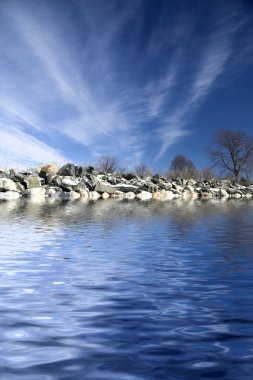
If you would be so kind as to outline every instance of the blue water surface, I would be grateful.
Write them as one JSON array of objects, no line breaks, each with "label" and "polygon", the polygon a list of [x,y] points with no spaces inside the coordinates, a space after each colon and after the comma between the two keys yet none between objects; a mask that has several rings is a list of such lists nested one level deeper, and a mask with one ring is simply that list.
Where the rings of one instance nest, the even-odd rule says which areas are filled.
[{"label": "blue water surface", "polygon": [[0,203],[0,380],[72,380],[76,379],[99,380],[151,380],[155,379],[184,380],[218,379],[227,380],[252,380],[253,376],[253,201],[248,200],[193,202],[144,202],[108,200],[94,203],[34,203],[27,201]]}]

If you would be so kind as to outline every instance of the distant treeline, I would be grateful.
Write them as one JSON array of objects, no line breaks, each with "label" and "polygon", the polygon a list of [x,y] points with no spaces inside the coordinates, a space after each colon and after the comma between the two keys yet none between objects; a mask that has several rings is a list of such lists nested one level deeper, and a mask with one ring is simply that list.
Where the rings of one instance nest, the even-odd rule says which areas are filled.
[{"label": "distant treeline", "polygon": [[[210,161],[210,166],[203,169],[198,169],[191,160],[183,154],[179,154],[174,157],[168,169],[167,173],[157,173],[169,178],[175,178],[179,177],[187,179],[191,178],[199,180],[211,180],[215,178],[226,178],[238,182],[239,180],[247,182],[251,181],[253,174],[253,139],[244,132],[231,130],[227,129],[216,132],[213,139],[212,144],[204,149]],[[107,156],[102,156],[95,165],[97,170],[109,173],[117,172],[122,173],[126,173],[129,169],[121,167],[119,162],[115,157]],[[151,168],[142,163],[134,166],[134,173],[140,177],[144,177],[155,174]]]}]

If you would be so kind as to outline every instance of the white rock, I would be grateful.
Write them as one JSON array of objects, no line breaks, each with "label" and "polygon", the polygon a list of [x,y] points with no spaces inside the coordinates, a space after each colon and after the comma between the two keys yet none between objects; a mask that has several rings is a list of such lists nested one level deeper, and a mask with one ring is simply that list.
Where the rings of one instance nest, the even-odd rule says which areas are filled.
[{"label": "white rock", "polygon": [[89,197],[89,191],[85,189],[80,188],[80,189],[77,190],[77,191],[80,195],[82,199],[88,199]]},{"label": "white rock", "polygon": [[46,192],[44,188],[41,188],[37,187],[39,188],[32,188],[27,190],[26,193],[28,198],[44,198]]},{"label": "white rock", "polygon": [[70,201],[71,200],[76,200],[80,198],[81,197],[80,193],[74,191],[70,191],[69,194]]},{"label": "white rock", "polygon": [[21,195],[17,192],[13,191],[7,191],[5,192],[0,192],[0,200],[15,200],[19,198],[20,196]]},{"label": "white rock", "polygon": [[141,191],[141,193],[137,194],[136,197],[137,198],[141,200],[148,200],[152,199],[152,193],[145,191]]},{"label": "white rock", "polygon": [[219,191],[219,195],[222,197],[227,198],[229,197],[229,195],[224,189],[220,189]]},{"label": "white rock", "polygon": [[110,194],[111,198],[123,198],[124,197],[124,193],[120,191],[117,190],[116,192],[111,194],[111,196]]},{"label": "white rock", "polygon": [[110,195],[106,192],[105,191],[102,195],[102,199],[104,199],[105,200],[110,198]]},{"label": "white rock", "polygon": [[79,182],[78,180],[68,179],[70,178],[65,178],[62,180],[62,184],[68,186],[77,186]]},{"label": "white rock", "polygon": [[14,181],[10,179],[4,178],[0,178],[0,191],[17,191],[16,185]]},{"label": "white rock", "polygon": [[135,199],[136,196],[134,192],[128,192],[123,194],[125,195],[123,196],[125,200],[126,199],[131,200]]},{"label": "white rock", "polygon": [[102,196],[96,191],[91,191],[89,194],[89,199],[94,200],[96,200],[100,198]]}]

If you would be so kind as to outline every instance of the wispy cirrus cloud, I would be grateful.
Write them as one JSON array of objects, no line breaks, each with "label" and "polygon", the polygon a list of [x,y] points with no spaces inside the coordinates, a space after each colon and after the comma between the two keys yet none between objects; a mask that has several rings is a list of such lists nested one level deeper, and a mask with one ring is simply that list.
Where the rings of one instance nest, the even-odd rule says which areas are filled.
[{"label": "wispy cirrus cloud", "polygon": [[68,158],[59,152],[40,140],[30,135],[11,125],[1,124],[0,122],[0,166],[7,167],[17,167],[21,168],[26,167],[31,167],[34,165],[38,165],[42,164],[46,162],[52,162],[62,165]]},{"label": "wispy cirrus cloud", "polygon": [[[3,126],[2,137],[9,141],[12,133],[20,134],[21,141],[31,142],[31,146],[48,151],[48,159],[44,154],[45,161],[62,160],[65,156],[72,157],[77,148],[84,145],[88,158],[104,154],[118,155],[125,161],[139,161],[148,154],[150,144],[154,145],[157,152],[156,159],[161,158],[170,147],[191,133],[189,122],[211,92],[220,77],[225,73],[234,51],[234,39],[245,23],[246,17],[238,6],[226,17],[226,9],[217,13],[217,21],[211,22],[204,36],[199,37],[197,33],[197,17],[189,8],[175,15],[173,22],[168,23],[168,5],[164,2],[164,9],[159,11],[153,21],[145,27],[148,9],[143,1],[89,1],[59,2],[20,0],[4,0],[0,5],[0,51],[2,55],[0,78],[1,83],[0,98],[0,120]],[[20,149],[20,160],[24,162],[36,162],[35,149],[28,149],[25,158]],[[13,150],[5,148],[1,145],[4,155],[14,155]]]},{"label": "wispy cirrus cloud", "polygon": [[192,75],[187,94],[173,110],[166,115],[163,121],[163,125],[158,129],[158,133],[162,142],[157,158],[158,159],[164,154],[169,147],[182,137],[186,136],[191,132],[186,128],[191,119],[193,112],[199,109],[202,105],[204,101],[212,91],[218,79],[226,70],[230,60],[235,51],[233,44],[235,35],[242,26],[249,21],[248,17],[244,15],[238,19],[240,12],[238,9],[231,15],[222,19],[221,25],[210,35],[209,42],[205,48],[201,51],[202,58],[195,74]]}]

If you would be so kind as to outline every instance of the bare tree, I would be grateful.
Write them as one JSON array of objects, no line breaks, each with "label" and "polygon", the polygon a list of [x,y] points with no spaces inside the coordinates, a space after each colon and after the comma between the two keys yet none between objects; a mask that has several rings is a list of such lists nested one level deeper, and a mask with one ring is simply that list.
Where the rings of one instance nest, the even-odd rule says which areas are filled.
[{"label": "bare tree", "polygon": [[191,160],[186,158],[184,155],[176,155],[172,161],[169,173],[168,172],[169,177],[174,177],[191,178],[196,176],[197,171],[195,166]]},{"label": "bare tree", "polygon": [[118,161],[115,157],[107,156],[102,156],[98,161],[96,165],[96,168],[100,171],[102,171],[106,173],[112,173],[117,171],[118,167]]},{"label": "bare tree", "polygon": [[246,172],[251,165],[253,158],[253,139],[244,132],[231,130],[220,130],[215,134],[214,139],[215,148],[209,147],[206,149],[210,160],[214,166],[219,167],[223,173],[232,174],[236,183],[239,177],[242,173]]},{"label": "bare tree", "polygon": [[140,165],[136,165],[134,169],[134,173],[138,176],[142,178],[147,176],[152,175],[152,173],[151,169],[150,169],[144,164],[138,164]]},{"label": "bare tree", "polygon": [[204,180],[210,181],[216,178],[217,178],[216,174],[212,169],[207,167],[208,168],[205,168],[199,171],[198,175],[199,179]]}]

